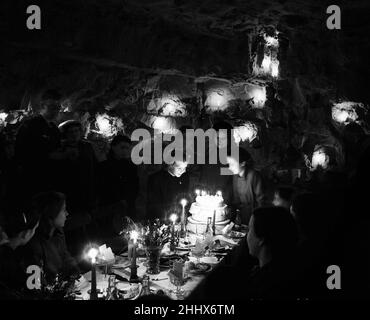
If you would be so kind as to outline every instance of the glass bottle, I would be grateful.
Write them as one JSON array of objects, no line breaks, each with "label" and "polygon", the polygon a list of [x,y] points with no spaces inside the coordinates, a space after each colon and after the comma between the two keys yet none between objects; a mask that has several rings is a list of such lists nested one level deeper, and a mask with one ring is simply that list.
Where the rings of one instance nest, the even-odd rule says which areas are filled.
[{"label": "glass bottle", "polygon": [[210,217],[207,218],[207,223],[205,235],[207,236],[208,235],[213,235],[213,233],[212,218]]}]

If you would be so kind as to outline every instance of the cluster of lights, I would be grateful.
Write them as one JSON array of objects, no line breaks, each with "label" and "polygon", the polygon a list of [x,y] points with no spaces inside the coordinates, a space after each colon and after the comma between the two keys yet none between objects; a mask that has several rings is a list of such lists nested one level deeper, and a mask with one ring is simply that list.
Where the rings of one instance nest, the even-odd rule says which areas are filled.
[{"label": "cluster of lights", "polygon": [[343,124],[347,124],[355,121],[359,118],[358,117],[356,110],[356,105],[357,107],[358,103],[345,101],[347,102],[345,102],[337,103],[332,106],[332,119],[337,122]]},{"label": "cluster of lights", "polygon": [[242,141],[246,141],[251,142],[256,138],[258,133],[257,126],[251,122],[247,122],[243,124],[243,125],[235,127],[233,131],[234,135],[234,139],[237,144],[238,144]]},{"label": "cluster of lights", "polygon": [[217,191],[215,195],[210,195],[208,191],[202,190],[198,190],[198,188],[195,192],[197,196],[196,201],[200,204],[205,207],[212,208],[218,208],[219,206],[223,201],[224,200],[221,191]]}]

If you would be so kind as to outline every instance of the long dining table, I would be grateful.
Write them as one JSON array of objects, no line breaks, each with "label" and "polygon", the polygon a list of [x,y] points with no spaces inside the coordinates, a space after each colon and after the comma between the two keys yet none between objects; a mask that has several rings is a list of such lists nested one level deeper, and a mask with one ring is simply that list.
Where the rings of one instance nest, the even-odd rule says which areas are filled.
[{"label": "long dining table", "polygon": [[[185,259],[195,264],[200,263],[206,264],[211,267],[207,272],[195,273],[189,272],[186,280],[182,287],[183,293],[181,296],[175,293],[175,286],[171,283],[169,273],[170,268],[161,266],[159,274],[152,275],[148,274],[151,294],[163,294],[174,300],[185,299],[207,275],[214,268],[223,261],[223,257],[219,255],[210,254],[200,257],[199,260],[193,256],[187,251],[179,250],[176,254],[181,257],[183,255],[188,257]],[[103,298],[106,294],[108,287],[109,275],[115,275],[117,280],[117,289],[127,291],[132,290],[136,293],[129,299],[135,299],[140,295],[141,283],[132,283],[129,281],[131,273],[130,268],[131,263],[127,256],[127,252],[122,254],[115,256],[115,263],[109,266],[97,268],[96,275],[96,281],[97,289],[99,293],[99,297]],[[89,291],[91,287],[91,271],[89,271],[78,281],[77,288],[80,293],[75,298],[79,300],[90,300]],[[238,246],[241,238],[230,238],[222,235],[218,235],[212,240],[219,240],[224,246],[232,249]],[[137,257],[137,276],[140,278],[147,274],[147,270],[146,263],[147,259],[144,255]],[[168,253],[164,252],[161,255],[165,257]]]}]

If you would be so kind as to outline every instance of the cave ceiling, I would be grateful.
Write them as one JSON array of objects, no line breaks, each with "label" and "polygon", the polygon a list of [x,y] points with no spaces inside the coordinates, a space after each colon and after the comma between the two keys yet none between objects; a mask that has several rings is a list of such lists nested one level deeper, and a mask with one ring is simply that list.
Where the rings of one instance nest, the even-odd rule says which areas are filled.
[{"label": "cave ceiling", "polygon": [[[331,31],[326,28],[326,8],[330,3],[326,1],[288,0],[271,1],[213,0],[198,1],[192,0],[94,0],[12,1],[4,0],[2,4],[0,23],[1,50],[0,83],[3,89],[1,95],[4,104],[14,105],[28,92],[33,93],[52,86],[65,90],[64,94],[75,96],[86,95],[86,91],[103,90],[107,100],[113,100],[116,92],[123,92],[115,87],[124,85],[130,100],[140,90],[144,90],[149,78],[159,74],[179,74],[193,79],[206,76],[231,80],[237,82],[252,76],[251,71],[252,55],[256,39],[261,30],[278,30],[280,39],[280,57],[281,79],[300,79],[302,86],[320,88],[340,97],[350,97],[354,100],[369,102],[369,92],[366,88],[370,81],[369,72],[370,68],[368,56],[369,49],[369,1],[339,1],[343,14],[342,31]],[[31,4],[38,4],[42,10],[42,30],[30,31],[25,28],[25,8]]]}]

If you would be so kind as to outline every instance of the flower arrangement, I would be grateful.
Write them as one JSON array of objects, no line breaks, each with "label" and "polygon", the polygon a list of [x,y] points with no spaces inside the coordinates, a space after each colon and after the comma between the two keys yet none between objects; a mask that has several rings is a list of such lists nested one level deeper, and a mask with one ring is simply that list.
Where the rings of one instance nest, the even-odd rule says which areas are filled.
[{"label": "flower arrangement", "polygon": [[159,219],[154,220],[156,221],[150,223],[145,227],[143,229],[142,240],[143,238],[143,244],[147,247],[163,247],[163,245],[171,240],[171,227],[170,225],[162,224]]}]

